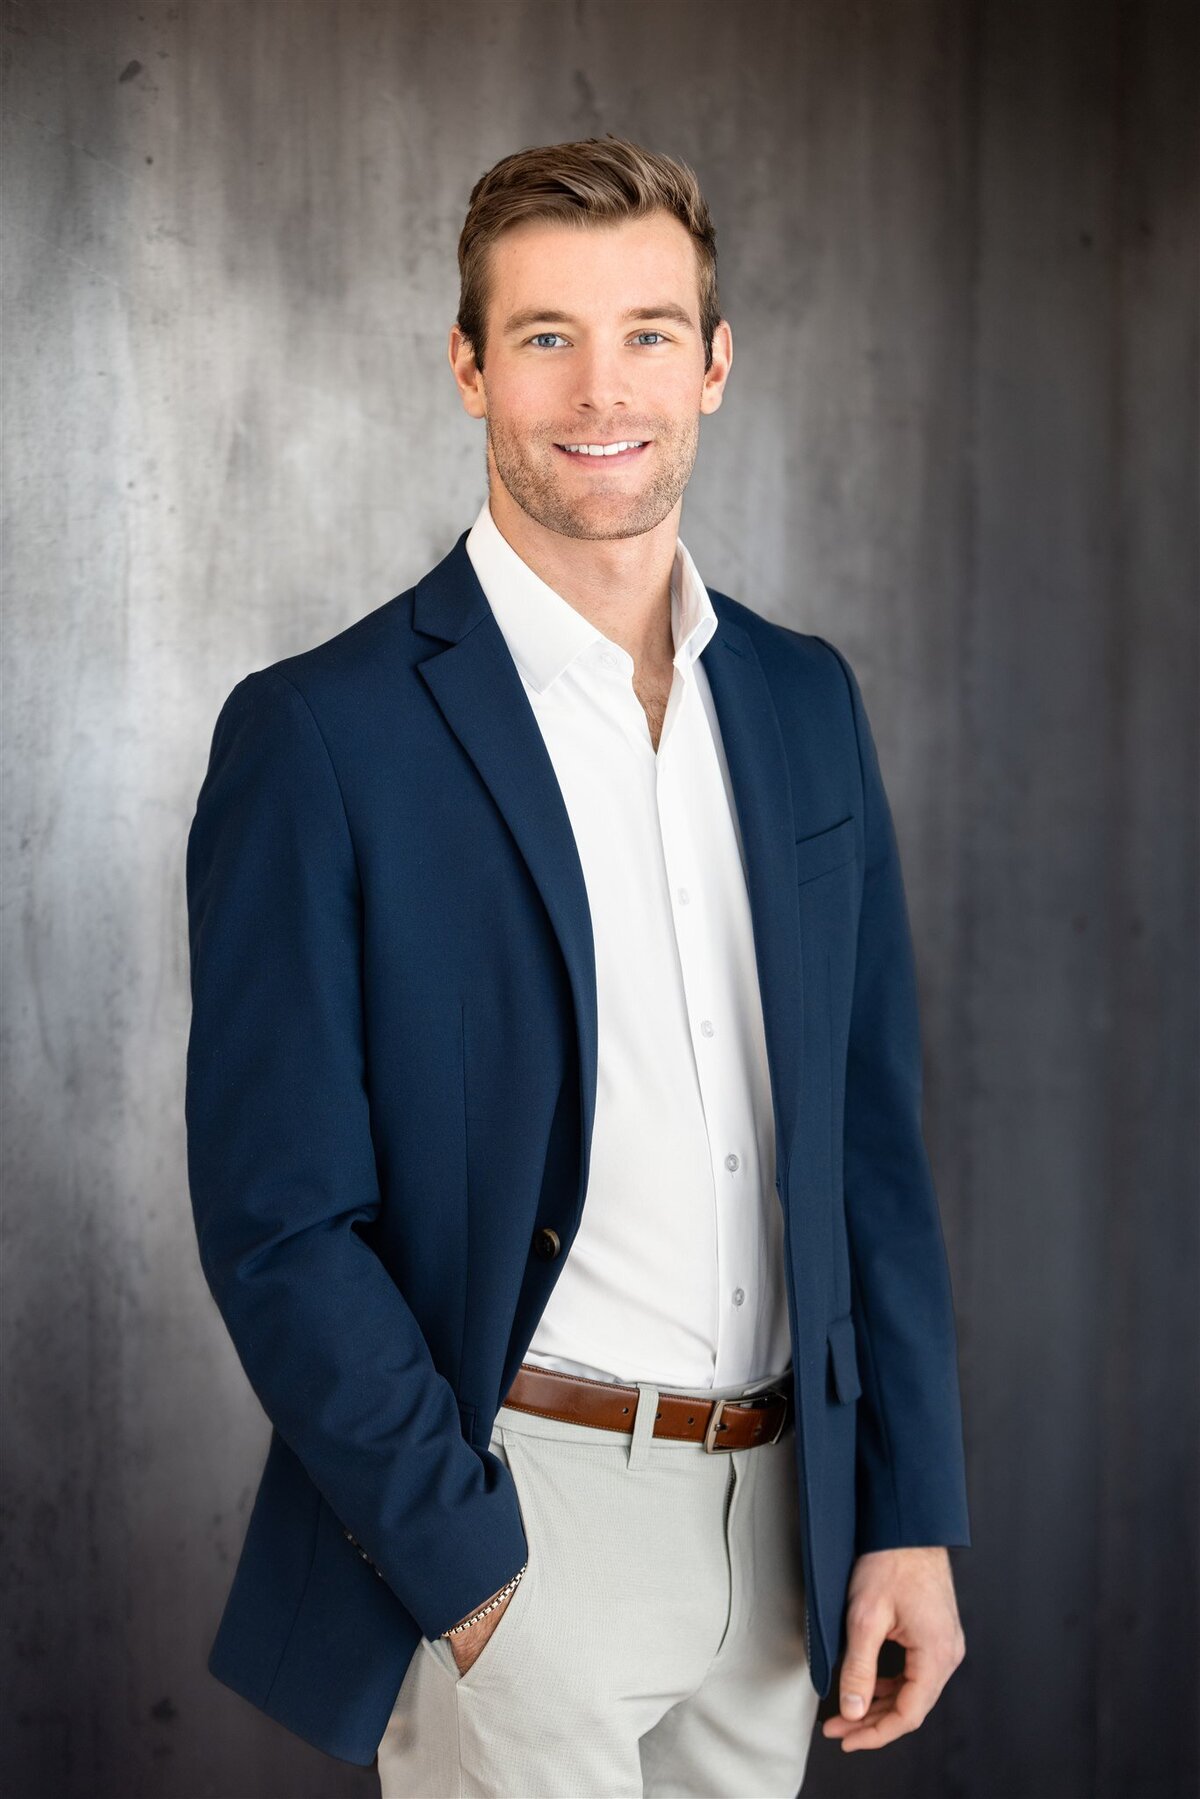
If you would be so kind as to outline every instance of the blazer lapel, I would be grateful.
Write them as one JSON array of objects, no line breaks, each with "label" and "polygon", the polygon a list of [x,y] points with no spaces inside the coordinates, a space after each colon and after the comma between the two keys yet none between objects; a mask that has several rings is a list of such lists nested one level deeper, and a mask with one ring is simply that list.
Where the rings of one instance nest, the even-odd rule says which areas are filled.
[{"label": "blazer lapel", "polygon": [[[503,814],[544,902],[568,969],[579,1055],[582,1152],[576,1213],[586,1191],[595,1107],[597,1071],[597,1006],[594,946],[586,885],[570,820],[553,766],[520,676],[465,549],[465,530],[447,556],[416,585],[413,619],[416,629],[447,644],[418,664],[420,674]],[[726,597],[709,589],[719,623],[702,655],[721,729],[742,834],[776,1120],[778,1168],[785,1167],[799,1104],[803,1007],[799,905],[790,776],[777,714],[753,641],[728,615]]]},{"label": "blazer lapel", "polygon": [[804,1010],[801,933],[793,802],[787,754],[777,713],[753,640],[729,615],[727,596],[708,588],[719,624],[701,655],[718,717],[742,834],[768,1060],[775,1103],[777,1167],[781,1174],[790,1155],[801,1094]]},{"label": "blazer lapel", "polygon": [[576,1216],[586,1191],[597,1083],[597,1000],[593,933],[585,880],[570,820],[554,768],[516,666],[466,550],[464,530],[451,552],[416,586],[413,624],[420,631],[449,644],[417,665],[449,725],[473,761],[507,823],[541,895],[564,956],[573,997],[579,1058],[582,1149]]}]

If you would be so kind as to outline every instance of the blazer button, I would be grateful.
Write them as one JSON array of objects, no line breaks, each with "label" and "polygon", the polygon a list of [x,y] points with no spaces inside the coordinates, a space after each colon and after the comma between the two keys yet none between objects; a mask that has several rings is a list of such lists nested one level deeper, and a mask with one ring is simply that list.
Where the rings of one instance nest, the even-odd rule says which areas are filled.
[{"label": "blazer button", "polygon": [[559,1253],[560,1241],[558,1234],[551,1228],[543,1227],[536,1232],[534,1240],[534,1249],[536,1254],[543,1259],[552,1259]]}]

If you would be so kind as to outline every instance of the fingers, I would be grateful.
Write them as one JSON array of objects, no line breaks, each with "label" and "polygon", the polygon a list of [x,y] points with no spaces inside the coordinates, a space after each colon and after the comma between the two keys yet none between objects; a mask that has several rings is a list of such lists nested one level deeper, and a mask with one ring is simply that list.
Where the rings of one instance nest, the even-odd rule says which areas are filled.
[{"label": "fingers", "polygon": [[936,1701],[937,1693],[915,1680],[904,1680],[889,1709],[885,1707],[882,1714],[867,1720],[860,1726],[852,1728],[842,1740],[843,1752],[878,1748],[918,1728]]},{"label": "fingers", "polygon": [[945,1683],[939,1676],[930,1657],[910,1649],[906,1656],[906,1669],[903,1675],[879,1681],[877,1699],[860,1720],[849,1724],[840,1717],[828,1720],[825,1735],[841,1738],[843,1751],[878,1748],[918,1728],[933,1708]]},{"label": "fingers", "polygon": [[865,1725],[874,1722],[893,1708],[896,1691],[901,1684],[902,1676],[877,1678],[875,1696],[864,1715],[856,1722],[851,1722],[837,1713],[825,1719],[822,1726],[823,1735],[834,1740],[855,1733]]}]

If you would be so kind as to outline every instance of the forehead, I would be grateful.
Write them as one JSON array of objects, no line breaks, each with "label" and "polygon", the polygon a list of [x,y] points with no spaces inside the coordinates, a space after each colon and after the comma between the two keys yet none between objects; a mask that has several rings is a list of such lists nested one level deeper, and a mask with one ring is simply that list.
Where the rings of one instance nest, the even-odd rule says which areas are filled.
[{"label": "forehead", "polygon": [[640,218],[580,226],[552,220],[527,220],[505,230],[490,248],[490,301],[503,321],[513,311],[540,307],[594,314],[635,304],[672,300],[698,315],[696,247],[689,231],[672,214],[662,211]]}]

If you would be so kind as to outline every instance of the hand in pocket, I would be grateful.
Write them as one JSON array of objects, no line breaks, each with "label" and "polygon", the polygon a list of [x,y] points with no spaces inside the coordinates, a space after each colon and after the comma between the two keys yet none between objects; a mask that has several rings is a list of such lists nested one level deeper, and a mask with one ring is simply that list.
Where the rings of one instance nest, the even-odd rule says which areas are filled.
[{"label": "hand in pocket", "polygon": [[504,1616],[514,1596],[519,1589],[519,1585],[506,1596],[503,1602],[469,1628],[448,1638],[453,1656],[460,1675],[467,1672],[479,1655]]}]

